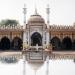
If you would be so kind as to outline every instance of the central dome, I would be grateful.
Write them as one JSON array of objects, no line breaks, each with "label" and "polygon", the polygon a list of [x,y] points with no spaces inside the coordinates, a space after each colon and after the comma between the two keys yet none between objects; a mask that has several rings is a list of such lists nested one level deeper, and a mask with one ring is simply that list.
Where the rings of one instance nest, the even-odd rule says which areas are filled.
[{"label": "central dome", "polygon": [[28,24],[37,23],[45,23],[44,19],[39,15],[37,14],[33,15],[31,15],[28,21]]}]

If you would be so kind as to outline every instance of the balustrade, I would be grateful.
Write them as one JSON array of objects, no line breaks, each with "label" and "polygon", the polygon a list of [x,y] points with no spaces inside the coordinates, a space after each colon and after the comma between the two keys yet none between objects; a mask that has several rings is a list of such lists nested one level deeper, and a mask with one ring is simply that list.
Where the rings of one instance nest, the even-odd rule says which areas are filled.
[{"label": "balustrade", "polygon": [[10,29],[14,30],[12,29],[19,29],[17,30],[21,29],[20,30],[24,29],[24,27],[19,25],[18,27],[18,25],[16,26],[12,25],[14,26],[7,25],[9,26],[2,25],[1,27],[0,25],[0,29],[3,30],[8,29],[6,30]]}]

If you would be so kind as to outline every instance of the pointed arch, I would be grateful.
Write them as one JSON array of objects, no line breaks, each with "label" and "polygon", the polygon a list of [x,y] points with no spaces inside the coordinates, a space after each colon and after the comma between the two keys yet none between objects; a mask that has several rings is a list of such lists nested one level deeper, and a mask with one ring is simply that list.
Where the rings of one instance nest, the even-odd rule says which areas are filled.
[{"label": "pointed arch", "polygon": [[23,42],[21,38],[17,37],[15,37],[12,41],[12,49],[15,50],[22,50],[22,46]]},{"label": "pointed arch", "polygon": [[61,42],[59,38],[58,37],[54,37],[51,39],[52,49],[55,50],[61,50]]},{"label": "pointed arch", "polygon": [[40,33],[36,32],[32,34],[31,39],[31,46],[36,46],[37,43],[40,47],[42,44],[42,37]]},{"label": "pointed arch", "polygon": [[72,48],[72,41],[69,37],[65,37],[62,41],[62,49],[65,50],[71,50]]},{"label": "pointed arch", "polygon": [[9,38],[7,37],[3,37],[1,40],[0,45],[1,43],[1,50],[9,50],[10,48],[10,43],[11,45]]}]

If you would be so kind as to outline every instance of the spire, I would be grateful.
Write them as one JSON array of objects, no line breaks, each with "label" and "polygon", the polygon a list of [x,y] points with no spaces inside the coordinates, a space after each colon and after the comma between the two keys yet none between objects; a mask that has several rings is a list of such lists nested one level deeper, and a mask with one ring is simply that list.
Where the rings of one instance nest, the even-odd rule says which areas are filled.
[{"label": "spire", "polygon": [[38,15],[37,10],[37,6],[35,2],[35,12],[34,10],[35,15]]},{"label": "spire", "polygon": [[24,9],[23,13],[26,14],[26,4],[24,4],[24,6],[23,11]]},{"label": "spire", "polygon": [[49,4],[47,4],[46,12],[47,14],[47,23],[49,26],[50,20],[49,22],[50,11]]},{"label": "spire", "polygon": [[37,8],[35,6],[35,15],[39,14],[37,12]]},{"label": "spire", "polygon": [[49,4],[47,4],[47,14],[51,13],[50,12]]},{"label": "spire", "polygon": [[26,23],[26,5],[24,4],[23,12],[24,16],[24,26]]}]

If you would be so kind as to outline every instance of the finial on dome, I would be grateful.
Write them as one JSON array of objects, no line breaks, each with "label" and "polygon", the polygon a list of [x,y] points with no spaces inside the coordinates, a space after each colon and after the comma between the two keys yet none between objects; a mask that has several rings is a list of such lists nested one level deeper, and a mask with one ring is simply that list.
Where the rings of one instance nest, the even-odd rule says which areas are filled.
[{"label": "finial on dome", "polygon": [[35,15],[39,14],[37,12],[37,8],[35,3]]},{"label": "finial on dome", "polygon": [[36,16],[38,13],[37,12],[37,8],[35,8],[35,12]]}]

